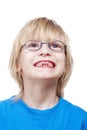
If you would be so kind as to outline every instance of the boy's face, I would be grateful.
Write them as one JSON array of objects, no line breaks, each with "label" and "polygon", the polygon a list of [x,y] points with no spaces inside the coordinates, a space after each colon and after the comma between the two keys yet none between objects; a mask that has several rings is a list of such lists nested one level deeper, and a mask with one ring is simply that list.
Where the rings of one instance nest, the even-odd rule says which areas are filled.
[{"label": "boy's face", "polygon": [[30,80],[31,79],[57,79],[63,74],[65,67],[65,53],[63,52],[55,52],[49,49],[50,48],[46,45],[48,44],[43,44],[42,48],[40,50],[36,51],[31,51],[27,50],[24,48],[23,47],[20,55],[19,63],[19,67],[20,67],[23,78],[25,78],[26,80],[26,78]]}]

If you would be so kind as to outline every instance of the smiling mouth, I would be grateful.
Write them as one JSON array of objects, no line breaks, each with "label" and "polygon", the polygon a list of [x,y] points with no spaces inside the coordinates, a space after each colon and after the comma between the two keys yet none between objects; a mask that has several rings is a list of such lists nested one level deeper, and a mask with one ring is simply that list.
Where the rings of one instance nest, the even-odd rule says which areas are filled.
[{"label": "smiling mouth", "polygon": [[42,60],[37,62],[33,65],[36,67],[43,68],[55,68],[55,66],[56,66],[54,62],[49,60]]}]

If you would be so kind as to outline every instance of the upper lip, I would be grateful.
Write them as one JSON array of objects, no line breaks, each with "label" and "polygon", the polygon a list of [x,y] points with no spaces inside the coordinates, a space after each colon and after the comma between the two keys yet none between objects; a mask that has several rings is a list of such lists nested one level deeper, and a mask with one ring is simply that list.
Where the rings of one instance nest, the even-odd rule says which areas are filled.
[{"label": "upper lip", "polygon": [[34,63],[34,65],[35,67],[38,63],[43,62],[45,62],[43,63],[47,62],[51,63],[53,66],[54,68],[56,66],[55,62],[54,62],[50,60],[40,60]]}]

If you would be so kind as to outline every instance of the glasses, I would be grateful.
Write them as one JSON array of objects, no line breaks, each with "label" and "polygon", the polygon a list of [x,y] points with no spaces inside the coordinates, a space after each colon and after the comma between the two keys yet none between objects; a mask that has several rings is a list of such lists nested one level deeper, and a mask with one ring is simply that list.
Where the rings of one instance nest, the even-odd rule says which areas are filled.
[{"label": "glasses", "polygon": [[23,48],[24,46],[26,50],[33,51],[37,51],[41,49],[43,44],[47,44],[50,50],[57,52],[61,52],[65,51],[66,47],[66,46],[63,42],[59,40],[55,40],[55,41],[48,43],[50,42],[42,42],[35,40],[31,40],[27,41],[24,45],[22,45]]}]

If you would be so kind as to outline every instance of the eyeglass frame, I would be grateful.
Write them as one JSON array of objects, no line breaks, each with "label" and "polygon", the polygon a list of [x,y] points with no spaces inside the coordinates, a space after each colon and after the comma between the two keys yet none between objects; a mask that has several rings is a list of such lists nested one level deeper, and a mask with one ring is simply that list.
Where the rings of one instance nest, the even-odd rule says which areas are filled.
[{"label": "eyeglass frame", "polygon": [[[64,48],[65,49],[61,50],[57,51],[50,48],[50,43],[52,42],[43,42],[45,41],[41,42],[37,40],[30,40],[26,42],[24,42],[26,43],[21,46],[21,50],[24,46],[25,48],[25,49],[33,52],[37,51],[41,49],[43,44],[47,44],[50,50],[54,51],[55,52],[63,52],[63,50],[65,51],[66,53],[66,49],[67,45],[66,44],[65,45],[63,41],[59,40],[54,40],[53,42],[57,41],[63,44],[64,46]],[[26,44],[30,41],[38,41],[40,44],[40,48],[36,50],[29,50],[26,46]]]}]

